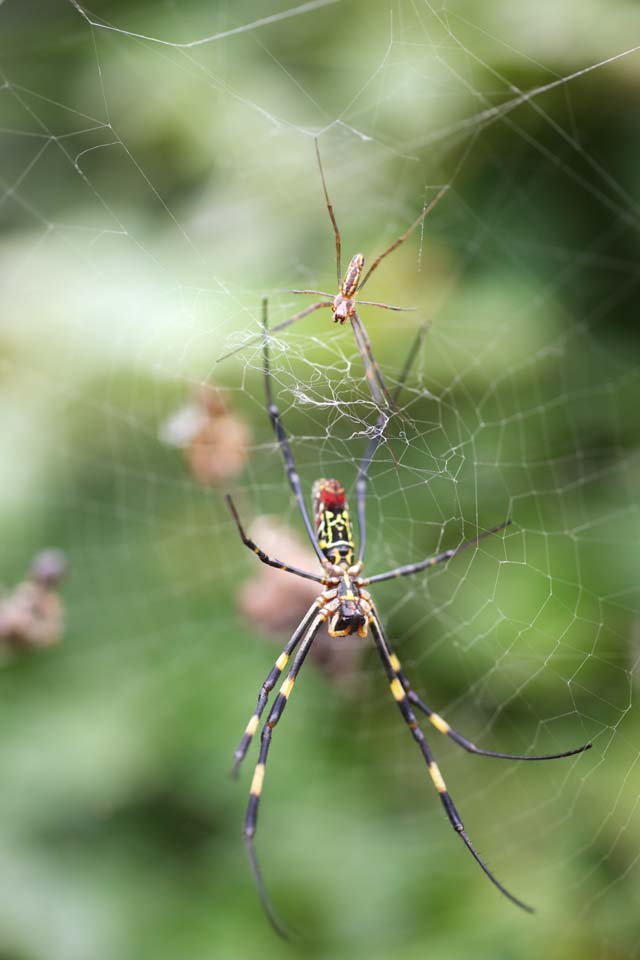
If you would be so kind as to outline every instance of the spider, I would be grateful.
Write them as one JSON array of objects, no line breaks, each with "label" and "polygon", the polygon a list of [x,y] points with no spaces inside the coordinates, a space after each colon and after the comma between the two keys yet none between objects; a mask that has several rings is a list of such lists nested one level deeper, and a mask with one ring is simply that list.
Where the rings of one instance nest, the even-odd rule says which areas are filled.
[{"label": "spider", "polygon": [[[271,333],[278,332],[319,309],[329,308],[332,312],[334,322],[343,325],[348,319],[351,323],[358,350],[364,362],[366,375],[374,401],[379,409],[391,406],[389,394],[372,351],[371,342],[357,309],[357,303],[397,312],[411,311],[416,308],[391,305],[375,301],[358,300],[357,296],[383,259],[399,247],[425,219],[447,190],[448,186],[443,186],[404,233],[393,242],[384,252],[377,256],[369,268],[364,272],[365,257],[361,252],[353,256],[343,277],[341,267],[341,237],[329,195],[317,139],[314,139],[315,147],[326,205],[335,235],[336,253],[336,264],[338,291],[336,295],[322,291],[307,289],[289,291],[294,294],[317,296],[324,298],[272,328]],[[218,362],[228,358],[248,344],[244,344],[220,357]]]},{"label": "spider", "polygon": [[[345,637],[355,633],[364,638],[370,632],[388,680],[392,696],[421,752],[429,774],[452,826],[485,874],[505,897],[528,913],[534,910],[506,889],[480,856],[469,838],[414,711],[423,712],[434,728],[470,753],[508,760],[547,760],[573,756],[591,748],[591,743],[558,754],[516,755],[482,749],[456,730],[415,693],[384,630],[373,600],[367,589],[370,585],[415,574],[449,560],[510,525],[508,520],[468,541],[426,559],[367,577],[362,576],[365,541],[365,504],[367,477],[370,464],[382,437],[381,428],[374,434],[358,467],[356,487],[359,542],[357,557],[351,521],[344,488],[337,479],[318,479],[312,487],[313,524],[306,506],[294,460],[278,407],[274,403],[271,379],[266,304],[263,300],[263,347],[266,406],[284,461],[290,485],[312,546],[318,558],[322,574],[299,569],[267,555],[246,533],[230,494],[225,498],[242,541],[263,563],[317,583],[322,589],[287,643],[261,687],[256,706],[234,755],[233,774],[237,772],[257,731],[270,694],[294,652],[298,648],[288,673],[281,686],[262,729],[258,761],[252,778],[244,828],[245,841],[254,878],[265,913],[276,931],[287,938],[288,932],[276,915],[267,895],[254,845],[259,805],[268,757],[274,730],[281,718],[305,659],[322,625],[326,623],[330,637]],[[394,403],[410,369],[425,330],[425,325],[418,334],[406,361],[393,397]],[[384,422],[384,414],[379,414],[378,427]]]}]

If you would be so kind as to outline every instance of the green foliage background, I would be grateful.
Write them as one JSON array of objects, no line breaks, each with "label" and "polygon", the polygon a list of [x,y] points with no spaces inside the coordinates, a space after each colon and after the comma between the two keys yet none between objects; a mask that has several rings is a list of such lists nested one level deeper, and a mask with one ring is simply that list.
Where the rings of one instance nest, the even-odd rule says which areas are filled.
[{"label": "green foliage background", "polygon": [[[533,4],[520,0],[379,3],[345,0],[190,48],[159,44],[131,34],[182,42],[212,36],[289,9],[283,2],[93,3],[91,18],[126,32],[92,27],[70,2],[0,5],[1,255],[0,266],[0,579],[7,587],[21,578],[34,552],[50,543],[69,554],[68,635],[56,650],[7,662],[0,671],[0,960],[162,960],[259,956],[624,960],[639,955],[639,728],[634,699],[638,634],[638,161],[640,74],[637,3],[608,0]],[[229,760],[275,651],[238,617],[234,592],[253,569],[234,536],[218,492],[200,489],[176,453],[157,442],[158,425],[203,381],[226,384],[256,433],[252,464],[235,485],[245,514],[268,510],[296,522],[262,404],[258,357],[252,351],[215,368],[232,333],[256,329],[261,294],[271,292],[276,320],[297,309],[284,287],[333,284],[332,244],[310,138],[318,131],[347,255],[361,247],[369,257],[408,224],[439,183],[452,187],[424,230],[375,276],[375,299],[414,304],[434,322],[402,422],[389,425],[399,461],[382,455],[370,507],[370,569],[418,558],[513,513],[513,532],[427,581],[379,589],[379,608],[420,693],[466,733],[493,749],[551,751],[593,739],[595,748],[575,763],[500,765],[435,742],[440,763],[476,844],[507,886],[539,908],[530,919],[499,898],[452,835],[371,655],[362,700],[348,698],[310,666],[279,731],[265,787],[258,845],[272,895],[290,924],[308,934],[304,944],[285,945],[273,937],[259,910],[240,836],[247,786],[228,779]],[[306,485],[323,472],[349,472],[363,442],[346,440],[371,414],[349,330],[337,331],[321,316],[289,332],[275,358],[279,389]],[[416,318],[369,312],[365,319],[383,369],[392,382],[410,341]],[[296,383],[314,398],[337,397],[334,406],[304,408]]]}]

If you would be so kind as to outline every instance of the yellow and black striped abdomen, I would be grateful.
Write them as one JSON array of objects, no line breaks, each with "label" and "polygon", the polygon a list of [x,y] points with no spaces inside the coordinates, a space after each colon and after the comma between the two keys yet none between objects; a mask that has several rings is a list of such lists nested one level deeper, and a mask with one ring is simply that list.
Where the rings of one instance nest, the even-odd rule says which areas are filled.
[{"label": "yellow and black striped abdomen", "polygon": [[338,481],[323,479],[315,482],[313,489],[313,506],[319,547],[330,562],[337,565],[343,563],[351,565],[353,561],[354,545],[352,526],[344,491]]}]

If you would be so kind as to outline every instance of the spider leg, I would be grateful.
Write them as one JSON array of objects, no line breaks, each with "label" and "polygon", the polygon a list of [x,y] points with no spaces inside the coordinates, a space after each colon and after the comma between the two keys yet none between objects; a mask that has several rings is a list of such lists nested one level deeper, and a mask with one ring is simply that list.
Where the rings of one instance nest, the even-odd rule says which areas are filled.
[{"label": "spider leg", "polygon": [[375,613],[370,620],[371,631],[389,681],[392,694],[399,708],[401,713],[422,753],[432,780],[452,826],[485,874],[504,896],[520,908],[531,913],[535,911],[529,906],[509,892],[498,880],[477,852],[465,831],[463,823],[450,795],[429,746],[409,704],[407,695],[395,669],[391,657],[387,651],[379,622]]},{"label": "spider leg", "polygon": [[336,261],[338,286],[340,286],[342,277],[341,268],[341,238],[328,192],[322,163],[319,148],[319,144],[316,137],[314,140],[317,159],[321,177],[324,194],[328,212],[334,230],[336,245]]},{"label": "spider leg", "polygon": [[299,295],[311,295],[320,296],[332,299],[334,295],[323,291],[312,290],[308,289],[293,289],[286,291],[289,293]]},{"label": "spider leg", "polygon": [[412,689],[409,679],[402,670],[399,659],[392,649],[391,645],[379,619],[377,619],[377,625],[390,662],[410,702],[427,716],[432,725],[441,733],[446,735],[465,750],[473,754],[503,759],[537,761],[565,758],[581,753],[591,748],[591,742],[578,748],[556,754],[534,755],[518,755],[487,750],[478,747],[471,741],[459,732],[450,726],[444,718],[432,710]]},{"label": "spider leg", "polygon": [[[325,558],[318,544],[316,535],[308,513],[301,487],[300,480],[291,451],[286,433],[282,424],[279,410],[273,399],[271,380],[269,349],[268,312],[268,303],[266,297],[263,301],[263,346],[265,389],[267,408],[284,460],[291,488],[297,501],[298,505],[308,536],[321,564],[324,563]],[[313,307],[305,312],[310,312]]]},{"label": "spider leg", "polygon": [[[332,308],[332,303],[319,302],[308,307],[274,327],[270,331],[270,333],[278,332],[315,311],[323,307],[327,307]],[[244,343],[219,357],[215,363],[219,363],[231,357],[264,338],[264,332],[249,339]]]},{"label": "spider leg", "polygon": [[470,547],[474,546],[508,526],[513,522],[509,519],[473,539],[466,541],[457,547],[436,555],[414,564],[407,565],[361,580],[363,586],[392,579],[415,574],[425,569],[447,561]]},{"label": "spider leg", "polygon": [[271,557],[258,547],[254,541],[247,536],[242,525],[234,503],[230,495],[226,493],[225,500],[234,520],[243,543],[265,564],[315,582],[326,585],[328,580],[317,575],[289,565],[277,559]]},{"label": "spider leg", "polygon": [[268,897],[254,846],[254,837],[256,832],[259,803],[262,790],[266,765],[273,732],[283,713],[298,673],[322,623],[327,619],[325,613],[318,613],[308,628],[291,668],[274,701],[262,731],[259,757],[254,773],[250,789],[250,795],[245,820],[244,832],[245,842],[258,892],[267,917],[278,934],[289,940],[288,931],[278,919]]},{"label": "spider leg", "polygon": [[[388,419],[386,413],[381,413],[376,424],[375,433],[368,445],[364,455],[359,465],[356,486],[358,527],[359,531],[359,545],[358,562],[363,560],[366,541],[366,524],[365,520],[366,500],[366,489],[368,478],[368,471],[373,458],[382,440],[384,428]],[[391,402],[394,407],[415,359],[418,354],[422,341],[430,325],[425,321],[420,328],[411,346],[396,386],[391,396]]]},{"label": "spider leg", "polygon": [[[359,305],[369,305],[383,309],[399,312],[414,312],[417,308],[415,307],[408,307],[389,305],[384,303],[371,301],[365,301],[358,299]],[[293,293],[301,293],[307,291],[290,291]]]},{"label": "spider leg", "polygon": [[[313,312],[324,307],[332,309],[333,305],[332,302],[318,302],[303,310],[284,321],[271,328],[269,332],[271,334],[278,332],[284,329]],[[265,303],[266,299],[262,302]]]},{"label": "spider leg", "polygon": [[358,287],[358,292],[362,289],[371,275],[377,268],[382,260],[400,246],[423,221],[427,216],[435,207],[448,189],[448,184],[441,188],[433,199],[426,205],[421,213],[403,234],[398,238],[381,254],[372,263]]},{"label": "spider leg", "polygon": [[277,682],[289,659],[319,609],[317,601],[311,606],[294,632],[286,646],[277,659],[274,666],[264,681],[260,689],[256,708],[249,721],[242,738],[234,754],[234,760],[232,774],[235,777],[246,754],[259,724],[260,718],[267,703],[271,691]]}]

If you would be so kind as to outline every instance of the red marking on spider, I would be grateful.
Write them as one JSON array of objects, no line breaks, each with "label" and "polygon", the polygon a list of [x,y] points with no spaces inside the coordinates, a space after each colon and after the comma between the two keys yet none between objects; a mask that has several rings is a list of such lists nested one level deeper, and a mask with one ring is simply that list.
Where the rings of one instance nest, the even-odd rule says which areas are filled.
[{"label": "red marking on spider", "polygon": [[346,502],[345,492],[343,487],[335,480],[329,480],[319,489],[319,498],[324,506],[332,509],[344,507]]}]

